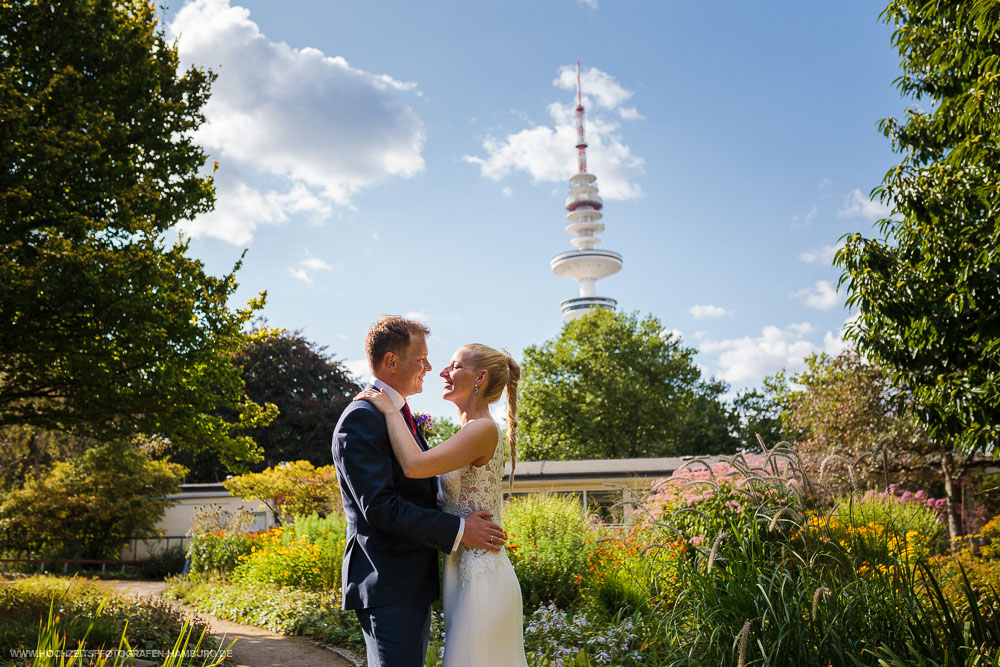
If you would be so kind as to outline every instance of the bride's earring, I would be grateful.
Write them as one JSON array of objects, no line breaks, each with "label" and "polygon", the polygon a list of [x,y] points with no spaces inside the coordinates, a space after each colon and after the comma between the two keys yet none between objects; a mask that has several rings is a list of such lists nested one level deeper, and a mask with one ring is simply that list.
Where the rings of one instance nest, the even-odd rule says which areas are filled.
[{"label": "bride's earring", "polygon": [[478,394],[479,392],[479,386],[477,385],[475,385],[473,394]]}]

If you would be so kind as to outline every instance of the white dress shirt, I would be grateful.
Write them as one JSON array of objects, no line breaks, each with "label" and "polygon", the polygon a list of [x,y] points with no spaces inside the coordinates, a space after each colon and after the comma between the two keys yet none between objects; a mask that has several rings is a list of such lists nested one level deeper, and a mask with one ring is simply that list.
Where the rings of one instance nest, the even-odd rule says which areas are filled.
[{"label": "white dress shirt", "polygon": [[[406,402],[405,398],[396,390],[376,377],[372,377],[370,384],[376,388],[384,391],[390,398],[397,411],[402,410],[403,406]],[[453,552],[460,546],[464,531],[465,523],[463,517],[459,517],[460,524],[452,550]],[[440,478],[435,477],[438,493],[439,501],[444,499]]]}]

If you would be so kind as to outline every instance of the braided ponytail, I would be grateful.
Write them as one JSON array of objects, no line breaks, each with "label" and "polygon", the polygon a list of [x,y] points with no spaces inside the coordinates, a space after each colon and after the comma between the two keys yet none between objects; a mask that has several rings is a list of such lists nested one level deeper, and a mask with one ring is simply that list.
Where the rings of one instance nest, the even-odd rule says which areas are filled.
[{"label": "braided ponytail", "polygon": [[506,387],[507,397],[507,404],[508,440],[510,448],[511,466],[511,472],[509,480],[509,489],[513,489],[514,472],[516,465],[516,455],[517,451],[516,442],[518,423],[517,419],[518,387],[520,372],[519,366],[509,354],[505,354],[508,368],[508,378]]}]

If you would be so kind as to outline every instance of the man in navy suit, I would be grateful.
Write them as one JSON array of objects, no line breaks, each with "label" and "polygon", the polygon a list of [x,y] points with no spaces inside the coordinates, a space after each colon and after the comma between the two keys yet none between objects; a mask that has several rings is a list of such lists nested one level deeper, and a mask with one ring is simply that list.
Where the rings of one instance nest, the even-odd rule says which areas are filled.
[{"label": "man in navy suit", "polygon": [[[449,553],[461,544],[498,551],[506,539],[500,527],[487,519],[493,515],[482,510],[462,518],[439,511],[437,478],[407,479],[393,453],[383,415],[368,401],[355,401],[345,409],[334,432],[332,450],[347,521],[347,538],[342,567],[342,608],[355,610],[364,633],[369,667],[422,667],[429,639],[430,609],[439,592],[437,552]],[[394,316],[384,316],[367,332],[366,351],[373,378],[371,385],[386,392],[402,412],[422,449],[428,447],[414,422],[405,398],[422,391],[424,375],[431,370],[426,342],[429,329],[422,324]]]}]

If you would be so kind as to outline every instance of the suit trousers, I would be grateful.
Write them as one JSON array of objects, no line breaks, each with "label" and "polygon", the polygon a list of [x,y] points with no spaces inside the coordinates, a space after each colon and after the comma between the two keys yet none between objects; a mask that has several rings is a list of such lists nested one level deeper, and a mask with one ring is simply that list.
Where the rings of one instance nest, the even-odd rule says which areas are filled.
[{"label": "suit trousers", "polygon": [[423,667],[429,641],[431,605],[388,605],[384,606],[356,610],[366,644],[368,667]]}]

